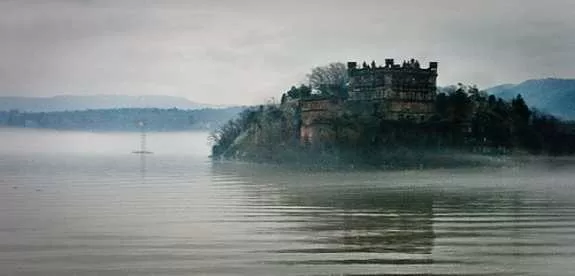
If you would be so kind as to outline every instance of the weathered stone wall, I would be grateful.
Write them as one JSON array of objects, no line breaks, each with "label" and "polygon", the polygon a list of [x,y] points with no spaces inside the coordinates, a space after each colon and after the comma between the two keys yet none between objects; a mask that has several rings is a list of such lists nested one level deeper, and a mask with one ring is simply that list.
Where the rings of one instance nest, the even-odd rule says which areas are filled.
[{"label": "weathered stone wall", "polygon": [[300,100],[301,120],[300,138],[302,143],[309,143],[314,144],[314,143],[331,141],[334,137],[334,134],[330,123],[339,113],[341,106],[339,100],[329,97],[325,97]]},{"label": "weathered stone wall", "polygon": [[[364,63],[362,68],[358,68],[356,63],[352,62],[348,63],[349,87],[349,94],[348,103],[358,103],[363,107],[360,113],[378,114],[380,118],[391,120],[409,120],[419,122],[429,119],[434,113],[436,93],[437,63],[431,62],[428,68],[421,68],[419,62],[414,60],[398,65],[394,63],[392,59],[387,59],[384,66],[377,66],[374,61],[369,65]],[[342,103],[335,97],[316,97],[299,100],[299,105],[301,117],[300,137],[301,143],[320,143],[333,140],[335,136],[331,123],[335,117],[340,116],[344,110]]]},{"label": "weathered stone wall", "polygon": [[381,112],[384,118],[395,120],[400,119],[410,119],[418,121],[426,120],[433,115],[436,93],[437,63],[431,62],[428,68],[420,68],[419,62],[415,60],[405,62],[401,65],[394,64],[393,60],[387,59],[385,66],[377,66],[374,61],[370,66],[364,63],[363,68],[358,68],[356,63],[352,62],[348,63],[348,72],[350,80],[349,89],[349,101],[368,101],[379,103],[382,109]]}]

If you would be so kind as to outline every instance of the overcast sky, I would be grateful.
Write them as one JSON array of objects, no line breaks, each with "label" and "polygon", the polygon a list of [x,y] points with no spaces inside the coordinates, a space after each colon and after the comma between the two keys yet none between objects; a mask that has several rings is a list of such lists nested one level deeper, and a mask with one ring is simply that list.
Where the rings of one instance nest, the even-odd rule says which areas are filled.
[{"label": "overcast sky", "polygon": [[142,95],[155,94],[182,96],[194,101],[218,104],[255,104],[280,95],[293,84],[301,82],[311,67],[335,61],[382,61],[388,57],[398,60],[417,58],[424,64],[434,60],[439,62],[439,86],[461,82],[487,87],[503,83],[512,83],[531,78],[575,76],[575,1],[488,0],[414,1],[293,0],[289,1],[139,0],[35,0],[0,0],[0,95],[31,96],[110,94]]}]

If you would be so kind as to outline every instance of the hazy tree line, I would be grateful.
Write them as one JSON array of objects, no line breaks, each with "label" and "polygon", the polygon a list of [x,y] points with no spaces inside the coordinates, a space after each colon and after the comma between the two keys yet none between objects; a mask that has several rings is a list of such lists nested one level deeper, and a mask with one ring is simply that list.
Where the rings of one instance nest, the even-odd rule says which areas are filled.
[{"label": "hazy tree line", "polygon": [[554,117],[528,107],[520,94],[509,102],[487,94],[476,87],[460,84],[443,89],[437,96],[435,104],[436,113],[429,121],[418,123],[406,120],[400,121],[391,121],[383,120],[378,112],[370,110],[370,105],[356,106],[347,103],[342,114],[328,122],[334,134],[333,141],[307,148],[299,142],[299,123],[297,105],[289,105],[294,100],[312,97],[318,95],[345,98],[347,94],[347,73],[343,64],[337,63],[326,66],[314,68],[308,76],[308,83],[292,87],[282,95],[281,105],[268,105],[246,110],[212,134],[213,156],[233,157],[239,154],[248,158],[265,160],[282,159],[294,152],[300,152],[335,153],[346,158],[380,162],[382,153],[391,152],[401,152],[404,157],[406,152],[438,151],[437,152],[453,150],[486,154],[508,154],[514,152],[557,155],[575,153],[575,128],[573,124],[563,122]]},{"label": "hazy tree line", "polygon": [[20,112],[16,110],[8,111],[0,111],[0,126],[73,130],[108,131],[136,131],[140,130],[138,122],[143,121],[147,130],[154,131],[212,130],[217,128],[224,124],[244,109],[243,107],[232,107],[234,108],[214,109],[184,110],[177,109],[131,108],[51,112]]}]

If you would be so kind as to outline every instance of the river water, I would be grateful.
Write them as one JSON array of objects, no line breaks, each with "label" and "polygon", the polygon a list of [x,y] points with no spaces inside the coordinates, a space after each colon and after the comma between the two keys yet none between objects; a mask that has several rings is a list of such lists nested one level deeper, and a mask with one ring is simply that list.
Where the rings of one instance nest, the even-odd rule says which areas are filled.
[{"label": "river water", "polygon": [[395,171],[306,172],[266,165],[209,162],[205,133],[149,134],[149,149],[155,153],[144,157],[130,153],[139,146],[138,134],[61,132],[0,129],[0,275],[572,275],[575,270],[575,167],[569,161],[545,162],[518,167]]}]

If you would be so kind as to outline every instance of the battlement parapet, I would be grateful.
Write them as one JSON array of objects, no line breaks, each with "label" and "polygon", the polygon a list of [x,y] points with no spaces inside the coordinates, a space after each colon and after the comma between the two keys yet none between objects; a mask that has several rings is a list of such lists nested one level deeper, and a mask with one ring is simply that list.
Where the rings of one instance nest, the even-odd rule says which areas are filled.
[{"label": "battlement parapet", "polygon": [[397,65],[393,59],[386,59],[384,65],[377,65],[374,60],[370,64],[363,62],[360,68],[356,62],[348,62],[347,65],[349,81],[348,92],[349,90],[349,101],[354,101],[368,103],[378,106],[378,113],[387,119],[395,120],[407,118],[417,118],[418,121],[423,121],[431,117],[434,111],[434,103],[436,96],[436,85],[438,62],[430,62],[428,68],[422,68],[418,60],[412,59]]},{"label": "battlement parapet", "polygon": [[408,61],[405,61],[401,64],[395,64],[394,59],[385,59],[385,65],[377,65],[375,61],[373,61],[369,64],[364,61],[360,68],[357,62],[348,62],[347,65],[348,72],[350,76],[355,74],[372,73],[375,71],[386,72],[400,72],[409,71],[425,73],[432,73],[437,74],[438,62],[429,62],[429,66],[426,68],[422,68],[418,60],[412,59]]}]

